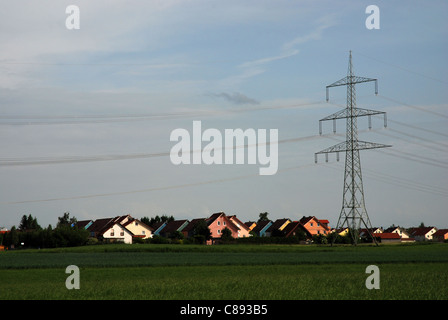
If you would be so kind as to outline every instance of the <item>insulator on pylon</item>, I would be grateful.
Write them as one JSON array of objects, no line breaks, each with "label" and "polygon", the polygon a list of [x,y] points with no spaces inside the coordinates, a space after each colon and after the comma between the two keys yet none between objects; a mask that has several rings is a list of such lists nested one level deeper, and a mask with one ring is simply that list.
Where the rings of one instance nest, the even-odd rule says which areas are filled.
[{"label": "insulator on pylon", "polygon": [[333,133],[336,133],[336,119],[333,119]]},{"label": "insulator on pylon", "polygon": [[370,131],[372,128],[372,124],[371,115],[368,115],[368,125]]},{"label": "insulator on pylon", "polygon": [[315,154],[315,163],[317,163],[317,154]]},{"label": "insulator on pylon", "polygon": [[388,114],[384,113],[384,126],[386,129],[387,125],[387,115]]},{"label": "insulator on pylon", "polygon": [[336,152],[336,156],[338,163],[339,161],[339,152]]},{"label": "insulator on pylon", "polygon": [[322,123],[323,122],[319,121],[319,134],[322,135]]},{"label": "insulator on pylon", "polygon": [[325,153],[325,159],[327,163],[328,161],[328,153]]}]

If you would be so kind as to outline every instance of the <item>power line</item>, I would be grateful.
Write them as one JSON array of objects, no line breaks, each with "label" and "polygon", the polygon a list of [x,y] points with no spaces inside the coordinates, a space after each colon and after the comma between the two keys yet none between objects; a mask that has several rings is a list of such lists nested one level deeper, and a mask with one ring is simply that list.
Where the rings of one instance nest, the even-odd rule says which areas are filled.
[{"label": "power line", "polygon": [[[434,150],[445,152],[447,152],[448,150],[446,145],[440,146],[429,145],[422,143],[421,143],[407,139],[400,137],[395,136],[397,135],[392,135],[385,132],[378,131],[379,134],[393,138],[397,138],[406,142],[417,145]],[[434,143],[432,141],[425,139],[396,130],[390,129],[386,131],[396,132],[400,134],[404,135],[432,143]]]},{"label": "power line", "polygon": [[[435,195],[441,196],[448,197],[448,190],[443,188],[424,184],[400,177],[395,176],[377,172],[370,169],[364,168],[363,173],[365,172],[367,177],[370,179],[376,180],[384,183],[393,185],[408,189],[424,192]],[[335,167],[330,164],[324,164],[324,166],[335,170],[339,170],[339,168]]]},{"label": "power line", "polygon": [[[400,150],[400,154],[398,154],[390,153],[391,150],[386,151],[384,150],[377,150],[377,151],[390,156],[396,157],[407,160],[420,163],[445,169],[448,169],[448,165],[447,167],[444,162],[441,162],[437,160],[425,157],[419,156],[414,155],[416,154],[406,153]],[[438,163],[433,163],[435,162],[440,162]],[[411,157],[416,157],[414,158]]]},{"label": "power line", "polygon": [[[0,204],[6,205],[32,203],[61,201],[68,200],[77,200],[102,197],[116,196],[139,193],[144,193],[158,191],[191,187],[210,184],[227,182],[232,181],[245,179],[257,177],[261,176],[257,173],[255,174],[245,175],[228,178],[217,179],[197,182],[191,183],[174,185],[162,187],[157,187],[126,191],[104,193],[90,194],[76,196],[53,198],[26,200],[14,201],[0,202]],[[290,167],[278,170],[277,172],[284,172],[308,167],[316,165],[311,163],[305,165]]]},{"label": "power line", "polygon": [[430,110],[420,107],[413,105],[408,104],[382,95],[377,95],[381,98],[385,100],[387,100],[391,102],[397,103],[404,106],[414,109],[424,112],[428,113],[441,117],[448,119],[448,115],[443,114]]},{"label": "power line", "polygon": [[448,137],[448,134],[447,134],[429,129],[420,127],[418,126],[402,122],[390,119],[388,119],[389,122],[397,124],[403,126],[423,131],[437,135],[443,136],[444,137]]},{"label": "power line", "polygon": [[[102,161],[130,160],[169,156],[171,152],[159,152],[155,153],[148,153],[126,154],[105,155],[89,156],[77,156],[51,157],[16,158],[0,158],[0,167],[5,166],[18,166],[41,165],[67,164],[72,163],[97,162]],[[276,141],[278,144],[299,142],[322,138],[321,134],[301,137],[284,139]],[[265,144],[258,143],[254,145],[248,144],[230,147],[233,149],[246,148],[253,146],[263,145]],[[189,153],[201,152],[201,150],[191,150]],[[270,145],[275,142],[267,142],[265,145]],[[230,149],[223,146],[221,149]]]},{"label": "power line", "polygon": [[404,71],[410,73],[417,75],[421,77],[424,77],[428,79],[442,83],[448,84],[447,80],[443,80],[429,76],[413,70],[399,66],[398,65],[383,61],[373,57],[357,52],[357,54],[358,54],[365,57],[370,59],[381,63]]},{"label": "power line", "polygon": [[28,115],[6,115],[0,116],[0,125],[47,125],[86,124],[91,124],[115,122],[150,121],[151,120],[169,120],[186,117],[188,118],[195,117],[212,116],[239,113],[253,112],[274,110],[287,109],[291,109],[314,105],[323,104],[325,101],[312,101],[310,102],[279,106],[265,106],[246,108],[222,109],[182,112],[163,113],[141,114],[129,114],[107,115],[72,115],[50,116]]}]

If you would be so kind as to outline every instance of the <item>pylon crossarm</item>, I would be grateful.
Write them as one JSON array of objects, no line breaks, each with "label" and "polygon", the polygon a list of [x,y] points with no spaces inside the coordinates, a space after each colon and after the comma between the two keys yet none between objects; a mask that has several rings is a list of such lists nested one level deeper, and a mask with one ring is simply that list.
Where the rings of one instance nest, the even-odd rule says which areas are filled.
[{"label": "pylon crossarm", "polygon": [[355,107],[357,108],[353,108],[353,115],[350,114],[350,110],[346,108],[321,119],[321,120],[318,121],[325,121],[338,119],[342,119],[353,116],[357,117],[368,116],[376,115],[385,114],[385,112],[375,110],[359,108]]},{"label": "pylon crossarm", "polygon": [[[380,144],[371,142],[361,141],[359,140],[354,143],[353,150],[362,150],[380,148],[391,147],[391,145]],[[348,147],[347,142],[345,142],[345,141],[330,147],[322,150],[314,154],[324,154],[328,153],[343,152],[350,151],[353,149]]]},{"label": "pylon crossarm", "polygon": [[351,75],[352,76],[349,75],[327,86],[326,87],[326,100],[328,103],[329,99],[329,88],[333,87],[349,85],[353,85],[359,83],[371,82],[374,81],[375,83],[375,93],[377,96],[378,92],[378,83],[377,79],[362,77]]},{"label": "pylon crossarm", "polygon": [[360,150],[373,149],[380,148],[391,147],[391,145],[380,144],[371,142],[362,141],[358,140],[354,149],[355,150]]}]

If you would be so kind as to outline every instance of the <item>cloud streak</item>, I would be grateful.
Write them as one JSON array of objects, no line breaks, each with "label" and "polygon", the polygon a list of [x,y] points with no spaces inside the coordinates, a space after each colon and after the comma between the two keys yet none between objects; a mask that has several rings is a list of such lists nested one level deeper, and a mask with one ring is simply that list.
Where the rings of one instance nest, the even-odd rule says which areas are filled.
[{"label": "cloud streak", "polygon": [[238,92],[235,92],[231,94],[230,93],[222,92],[223,93],[215,94],[211,94],[212,96],[217,97],[223,98],[228,101],[234,104],[240,105],[241,104],[249,104],[254,105],[259,104],[259,101],[258,101],[243,94]]}]

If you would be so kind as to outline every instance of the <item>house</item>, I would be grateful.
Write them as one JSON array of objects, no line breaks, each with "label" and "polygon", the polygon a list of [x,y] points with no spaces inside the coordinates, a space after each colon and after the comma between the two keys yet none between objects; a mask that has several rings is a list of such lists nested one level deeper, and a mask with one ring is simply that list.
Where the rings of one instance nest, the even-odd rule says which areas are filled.
[{"label": "house", "polygon": [[103,230],[108,226],[112,219],[113,218],[105,218],[101,219],[97,219],[86,228],[90,233],[90,236],[95,238],[99,238],[102,234]]},{"label": "house", "polygon": [[294,221],[290,223],[283,229],[284,235],[286,237],[292,237],[297,236],[302,233],[304,233],[308,239],[312,237],[312,235],[303,225],[300,221]]},{"label": "house", "polygon": [[212,241],[221,238],[222,234],[222,230],[225,228],[229,229],[233,238],[237,238],[238,236],[238,232],[239,228],[222,212],[212,214],[206,221],[211,233]]},{"label": "house", "polygon": [[257,223],[253,221],[247,221],[249,222],[245,222],[245,224],[249,229],[249,231],[251,231],[256,227]]},{"label": "house", "polygon": [[189,222],[181,231],[185,238],[189,238],[194,236],[194,230],[197,224],[201,221],[207,220],[204,218],[198,218],[190,221]]},{"label": "house", "polygon": [[273,222],[269,220],[265,221],[259,221],[256,225],[251,231],[258,236],[261,237],[267,236],[266,234],[266,230],[269,229]]},{"label": "house", "polygon": [[330,227],[327,225],[329,224],[328,220],[320,220],[318,219],[314,216],[309,216],[307,217],[303,216],[299,221],[304,227],[311,235],[317,235],[321,234],[326,235],[330,233],[331,231]]},{"label": "house", "polygon": [[349,233],[349,229],[350,228],[346,227],[345,228],[333,229],[332,232],[336,232],[341,236],[345,236]]},{"label": "house", "polygon": [[134,236],[132,237],[136,237],[144,239],[152,238],[153,236],[154,229],[137,219],[133,218],[132,218],[127,221],[127,222],[123,224],[124,227],[130,231],[131,231]]},{"label": "house", "polygon": [[448,240],[448,229],[439,229],[431,236],[433,236],[433,240],[437,241],[442,242],[446,240]]},{"label": "house", "polygon": [[101,235],[106,241],[111,242],[120,242],[128,244],[132,244],[132,239],[135,235],[121,224],[117,222],[113,222],[109,224],[108,224],[106,228],[102,231]]},{"label": "house", "polygon": [[378,242],[384,243],[401,242],[401,236],[397,233],[391,232],[389,233],[374,233],[374,237],[376,238]]},{"label": "house", "polygon": [[283,235],[282,232],[285,227],[290,223],[291,223],[291,220],[287,218],[282,218],[284,219],[278,219],[274,222],[271,225],[265,232],[266,236],[278,236]]},{"label": "house", "polygon": [[385,233],[396,233],[400,235],[402,239],[406,239],[410,238],[410,235],[405,229],[398,226],[393,226],[384,230]]},{"label": "house", "polygon": [[[86,228],[90,233],[90,237],[100,238],[104,239],[110,242],[121,242],[131,244],[134,234],[122,225],[133,219],[130,215],[125,215],[123,216],[119,216],[112,218],[97,219]],[[85,223],[83,221],[81,225]]]},{"label": "house", "polygon": [[369,237],[369,233],[375,235],[381,233],[383,233],[383,230],[380,228],[368,228],[370,229],[365,228],[361,228],[359,234],[360,237],[364,238]]},{"label": "house", "polygon": [[76,221],[78,222],[74,225],[79,229],[87,229],[92,225],[94,221],[92,220],[80,220],[82,221]]},{"label": "house", "polygon": [[158,222],[151,224],[151,228],[152,227],[154,231],[153,230],[153,235],[160,236],[161,229],[162,231],[165,226],[166,226],[167,222],[163,222],[162,221]]},{"label": "house", "polygon": [[189,221],[187,220],[173,220],[175,221],[171,221],[164,224],[163,227],[158,229],[158,233],[160,236],[168,238],[172,236],[177,232],[180,232],[188,225]]},{"label": "house", "polygon": [[410,231],[411,236],[417,241],[426,241],[431,240],[433,239],[433,235],[437,230],[437,228],[433,227],[420,227],[416,228],[411,228]]},{"label": "house", "polygon": [[250,237],[251,236],[250,231],[251,231],[249,227],[244,223],[239,220],[236,216],[237,215],[233,215],[228,217],[233,224],[238,227],[238,238]]}]

